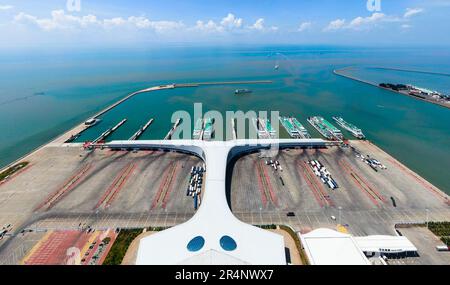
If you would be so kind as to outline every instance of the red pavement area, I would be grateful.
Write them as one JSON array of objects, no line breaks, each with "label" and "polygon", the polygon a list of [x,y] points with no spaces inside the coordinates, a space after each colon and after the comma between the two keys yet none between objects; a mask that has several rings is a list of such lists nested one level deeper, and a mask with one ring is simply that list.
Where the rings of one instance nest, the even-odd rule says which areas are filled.
[{"label": "red pavement area", "polygon": [[66,264],[69,258],[67,251],[70,247],[75,247],[81,250],[88,241],[91,236],[92,235],[83,231],[74,231],[55,231],[41,244],[39,246],[33,254],[24,261],[24,264],[29,265],[61,265]]},{"label": "red pavement area", "polygon": [[99,250],[99,246],[103,239],[104,240],[107,236],[111,239],[110,241],[105,247],[100,255],[98,260],[94,263],[101,265],[104,261],[105,260],[107,255],[115,241],[118,235],[114,230],[109,230],[98,236],[95,241],[96,242],[95,246],[87,251],[88,255],[83,257],[84,256],[80,257],[85,260],[80,263],[83,265],[87,265],[92,260],[95,253]]}]

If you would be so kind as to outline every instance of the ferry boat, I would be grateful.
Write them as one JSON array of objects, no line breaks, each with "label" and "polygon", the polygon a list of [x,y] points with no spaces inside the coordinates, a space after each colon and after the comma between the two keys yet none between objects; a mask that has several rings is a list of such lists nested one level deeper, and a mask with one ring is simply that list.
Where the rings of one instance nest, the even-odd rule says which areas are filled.
[{"label": "ferry boat", "polygon": [[196,122],[194,127],[193,134],[193,139],[197,140],[200,139],[201,134],[203,129],[203,120],[199,118]]},{"label": "ferry boat", "polygon": [[91,127],[99,123],[101,120],[97,118],[92,118],[90,119],[86,121],[85,120],[85,125],[89,127]]},{"label": "ferry boat", "polygon": [[268,132],[271,138],[276,138],[276,130],[274,129],[273,128],[270,122],[271,121],[267,119],[265,122],[266,124],[266,129]]},{"label": "ferry boat", "polygon": [[253,124],[257,132],[257,135],[259,139],[270,139],[270,135],[268,131],[266,129],[265,124],[263,120],[259,118],[253,118]]},{"label": "ferry boat", "polygon": [[333,117],[333,120],[336,121],[337,124],[348,131],[354,136],[359,139],[364,139],[365,137],[361,129],[360,129],[354,125],[345,121],[342,117]]},{"label": "ferry boat", "polygon": [[325,137],[328,139],[333,140],[342,140],[343,138],[341,131],[334,126],[329,122],[322,117],[318,116],[313,116],[315,117],[310,117],[307,119],[310,124],[320,133]]},{"label": "ferry boat", "polygon": [[206,140],[211,140],[214,131],[213,126],[213,120],[210,118],[206,118],[205,120],[203,134],[203,139]]},{"label": "ferry boat", "polygon": [[252,93],[252,91],[248,89],[236,89],[235,92],[236,95],[243,94]]},{"label": "ferry boat", "polygon": [[299,135],[303,138],[311,138],[311,136],[305,127],[294,117],[292,118],[291,119],[292,123],[298,131]]},{"label": "ferry boat", "polygon": [[286,117],[281,117],[279,118],[281,125],[285,128],[288,133],[290,137],[295,138],[299,137],[299,133],[297,128],[295,127],[294,126],[291,121],[290,118]]}]

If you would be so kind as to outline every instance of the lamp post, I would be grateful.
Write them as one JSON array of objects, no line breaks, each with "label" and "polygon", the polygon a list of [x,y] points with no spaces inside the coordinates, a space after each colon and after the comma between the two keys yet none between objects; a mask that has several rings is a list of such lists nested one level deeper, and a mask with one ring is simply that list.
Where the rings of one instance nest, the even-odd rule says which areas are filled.
[{"label": "lamp post", "polygon": [[427,207],[426,212],[426,226],[428,230],[428,228],[429,220],[428,222],[429,218],[429,210]]},{"label": "lamp post", "polygon": [[261,224],[263,224],[262,217],[262,212],[261,214],[262,208],[261,206],[259,209],[260,214],[260,218]]},{"label": "lamp post", "polygon": [[342,225],[341,220],[341,213],[342,207],[340,206],[338,207],[339,213],[339,224]]}]

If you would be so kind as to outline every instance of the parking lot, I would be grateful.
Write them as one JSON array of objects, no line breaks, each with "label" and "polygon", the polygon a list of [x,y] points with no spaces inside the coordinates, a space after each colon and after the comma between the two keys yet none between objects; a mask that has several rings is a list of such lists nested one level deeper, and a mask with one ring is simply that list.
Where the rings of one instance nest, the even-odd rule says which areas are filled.
[{"label": "parking lot", "polygon": [[80,222],[103,228],[156,226],[161,225],[171,226],[189,219],[195,212],[192,197],[185,196],[191,167],[202,164],[201,160],[193,156],[173,152],[153,151],[128,152],[122,151],[98,150],[89,153],[79,147],[50,147],[45,148],[31,156],[29,169],[0,186],[0,225],[12,224],[10,232],[0,242],[0,255],[6,247],[6,254],[19,250],[20,246],[11,242],[12,236],[19,234],[23,229],[58,230],[68,230],[76,228]]},{"label": "parking lot", "polygon": [[[450,209],[446,199],[446,195],[405,167],[386,153],[367,142],[359,141],[351,141],[351,147],[331,147],[327,149],[289,149],[281,150],[276,157],[261,157],[259,153],[249,154],[238,159],[232,168],[233,172],[229,196],[232,209],[237,216],[249,223],[283,223],[288,224],[303,232],[320,227],[336,228],[338,224],[344,225],[351,234],[358,235],[385,234],[395,234],[393,224],[405,222],[424,222],[428,211],[429,219],[442,220],[450,220]],[[333,190],[325,184],[315,174],[308,162],[312,160],[318,161],[325,167],[339,187]],[[376,171],[357,156],[359,154],[369,155],[380,161],[387,169],[380,168]],[[270,160],[279,162],[281,170],[270,165]],[[287,212],[293,212],[296,217],[288,217]]]}]

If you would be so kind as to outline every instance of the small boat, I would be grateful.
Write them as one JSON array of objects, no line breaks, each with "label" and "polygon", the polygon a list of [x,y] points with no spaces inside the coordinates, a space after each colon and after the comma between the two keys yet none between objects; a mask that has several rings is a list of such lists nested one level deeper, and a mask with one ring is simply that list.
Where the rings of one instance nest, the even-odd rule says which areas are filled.
[{"label": "small boat", "polygon": [[91,127],[99,123],[102,120],[95,118],[94,118],[87,120],[85,123],[85,125]]},{"label": "small boat", "polygon": [[253,93],[252,92],[252,91],[248,89],[236,89],[235,92],[236,95],[241,94]]}]

